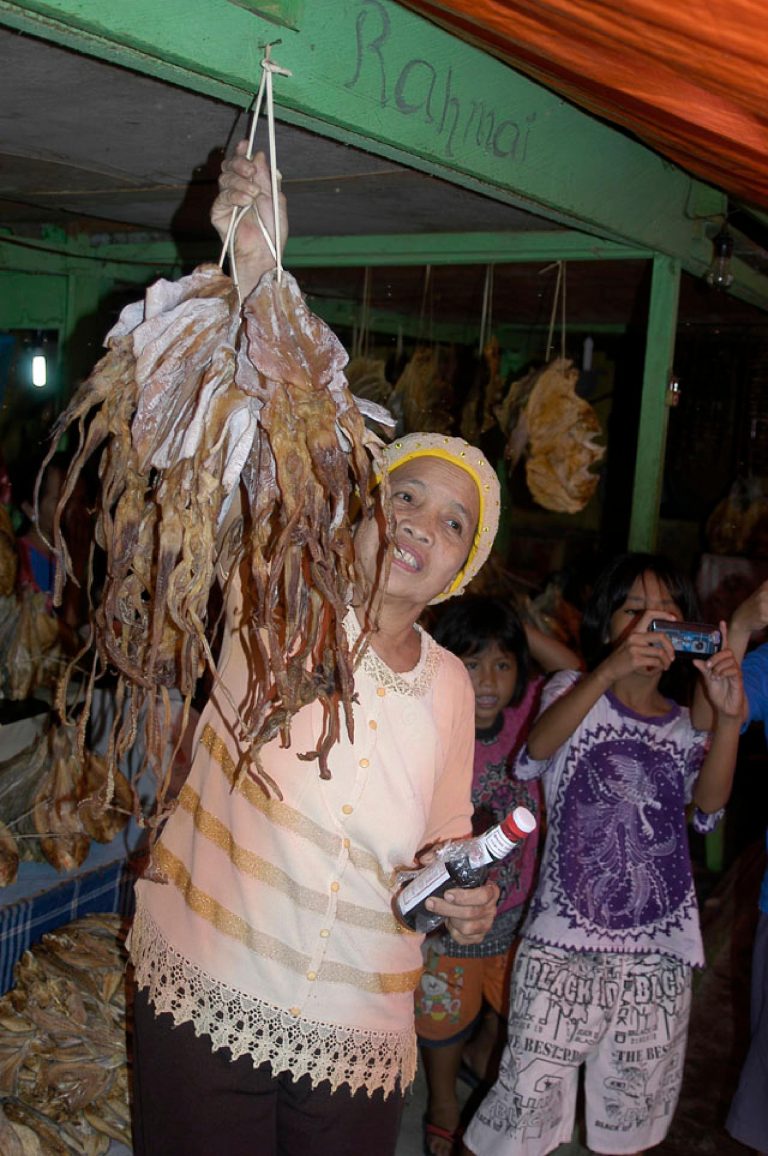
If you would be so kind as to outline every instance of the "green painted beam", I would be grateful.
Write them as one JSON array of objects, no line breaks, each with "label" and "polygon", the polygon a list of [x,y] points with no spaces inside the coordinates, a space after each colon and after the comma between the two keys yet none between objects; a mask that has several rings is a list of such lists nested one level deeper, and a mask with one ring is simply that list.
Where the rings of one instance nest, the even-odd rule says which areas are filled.
[{"label": "green painted beam", "polygon": [[15,271],[3,274],[0,298],[0,330],[25,329],[58,329],[62,327],[66,317],[68,285],[66,276],[54,274],[44,274]]},{"label": "green painted beam", "polygon": [[651,250],[598,239],[581,233],[569,231],[435,233],[384,235],[309,237],[290,239],[286,248],[286,264],[293,267],[354,266],[396,266],[453,264],[522,263],[550,262],[559,260],[588,261],[646,259],[653,255]]},{"label": "green painted beam", "polygon": [[[400,313],[395,310],[371,309],[368,313],[368,329],[373,334],[387,336],[401,335],[410,339],[427,338],[424,324],[417,315]],[[307,298],[308,306],[333,327],[354,328],[360,323],[360,301],[338,298],[321,298],[310,294]],[[471,346],[478,341],[478,320],[471,322],[452,323],[448,321],[438,320],[429,324],[429,337],[437,341],[454,342]],[[548,333],[548,324],[535,325],[521,324],[494,324],[493,332],[503,348],[507,346],[518,347],[522,338],[533,336],[542,337]],[[623,334],[627,326],[585,322],[580,324],[568,323],[568,334]]]},{"label": "green painted beam", "polygon": [[667,389],[672,374],[681,268],[680,262],[658,255],[654,259],[647,331],[641,408],[637,438],[637,451],[629,539],[629,549],[653,551],[656,545],[665,456],[668,420]]},{"label": "green painted beam", "polygon": [[[278,114],[287,120],[586,231],[674,256],[692,273],[703,273],[712,250],[699,221],[691,220],[690,206],[705,200],[726,210],[724,194],[695,195],[696,181],[636,141],[583,112],[494,59],[389,0],[336,0],[305,5],[300,32],[283,31],[273,59],[292,71],[292,77],[275,79]],[[23,31],[244,106],[258,85],[263,45],[275,40],[275,23],[225,0],[0,0],[0,21]]]},{"label": "green painted beam", "polygon": [[[534,263],[560,260],[587,261],[646,259],[653,255],[649,250],[601,240],[572,231],[401,234],[291,237],[287,242],[285,260],[287,267],[299,268],[345,266],[396,266],[487,263]],[[10,260],[14,250],[18,250],[14,260],[31,265],[39,262],[38,254],[68,262],[68,269],[84,268],[83,262],[97,262],[118,274],[122,271],[128,280],[141,275],[141,269],[160,271],[169,266],[182,267],[182,258],[176,245],[170,241],[136,243],[126,240],[93,244],[87,236],[51,238],[39,241],[0,230],[0,249],[4,260]],[[219,248],[212,230],[210,242],[184,246],[184,262],[218,260]]]},{"label": "green painted beam", "polygon": [[228,1],[277,24],[289,28],[296,29],[300,27],[304,9],[304,0],[230,0]]}]

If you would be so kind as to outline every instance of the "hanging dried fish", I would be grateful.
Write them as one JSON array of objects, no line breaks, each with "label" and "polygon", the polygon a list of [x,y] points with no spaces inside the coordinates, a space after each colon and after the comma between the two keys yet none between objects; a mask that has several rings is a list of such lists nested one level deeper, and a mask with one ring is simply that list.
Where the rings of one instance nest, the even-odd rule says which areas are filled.
[{"label": "hanging dried fish", "polygon": [[384,359],[360,356],[350,358],[345,370],[345,374],[350,391],[358,399],[365,399],[384,407],[389,408],[393,388],[386,376],[386,364]]},{"label": "hanging dried fish", "polygon": [[29,698],[37,689],[54,687],[61,673],[64,660],[62,651],[59,621],[49,610],[47,594],[25,589],[7,596],[0,595],[0,692],[3,697],[18,701]]},{"label": "hanging dried fish", "polygon": [[77,757],[72,748],[66,728],[60,726],[52,732],[51,755],[51,768],[41,781],[33,803],[33,822],[44,856],[57,870],[68,871],[80,866],[86,858],[90,843],[78,811],[80,769]]},{"label": "hanging dried fish", "polygon": [[505,454],[511,471],[526,453],[526,478],[531,494],[539,504],[554,511],[573,513],[583,509],[595,491],[600,477],[590,469],[605,455],[605,447],[595,444],[595,438],[603,433],[593,408],[574,391],[580,374],[568,359],[555,359],[543,367],[533,369],[511,385],[503,402],[494,411],[507,440]]},{"label": "hanging dried fish", "polygon": [[482,434],[491,429],[496,424],[495,409],[500,402],[503,385],[500,374],[500,350],[498,340],[492,336],[484,346],[482,356],[477,362],[469,390],[462,406],[460,425],[461,435],[471,444],[478,444]]},{"label": "hanging dried fish", "polygon": [[592,407],[574,391],[580,374],[569,359],[556,359],[542,370],[531,392],[526,408],[526,415],[530,438],[529,456],[526,462],[526,477],[531,494],[538,503],[548,509],[570,513],[578,512],[587,504],[597,488],[599,476],[590,469],[605,455],[605,447],[596,445],[594,439],[602,434],[600,423]]},{"label": "hanging dried fish", "polygon": [[455,353],[450,347],[418,346],[394,386],[393,405],[402,413],[404,433],[423,431],[450,433],[454,423],[453,412],[454,396],[452,383],[455,375]]},{"label": "hanging dried fish", "polygon": [[529,440],[529,431],[526,413],[526,406],[532,390],[542,370],[535,368],[530,370],[521,378],[511,383],[503,400],[495,408],[494,412],[500,428],[506,439],[505,456],[509,464],[509,471],[513,470],[524,453]]}]

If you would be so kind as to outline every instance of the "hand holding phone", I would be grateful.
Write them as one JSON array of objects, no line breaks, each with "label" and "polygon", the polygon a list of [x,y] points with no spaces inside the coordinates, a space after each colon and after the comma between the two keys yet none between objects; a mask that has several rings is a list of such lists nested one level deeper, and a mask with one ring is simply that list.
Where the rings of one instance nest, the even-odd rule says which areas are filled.
[{"label": "hand holding phone", "polygon": [[722,644],[721,630],[709,624],[660,619],[652,619],[648,626],[649,632],[662,632],[667,635],[676,654],[685,655],[700,658],[706,658],[720,651]]}]

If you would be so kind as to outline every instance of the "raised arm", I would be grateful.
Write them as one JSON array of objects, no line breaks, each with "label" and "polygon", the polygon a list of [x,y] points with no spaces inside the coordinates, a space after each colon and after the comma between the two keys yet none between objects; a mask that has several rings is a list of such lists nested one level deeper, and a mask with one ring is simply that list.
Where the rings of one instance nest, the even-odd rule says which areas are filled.
[{"label": "raised arm", "polygon": [[768,626],[768,580],[760,586],[743,602],[739,605],[732,615],[728,628],[728,633],[730,648],[738,661],[742,660],[746,652],[751,634]]},{"label": "raised arm", "polygon": [[[743,660],[752,634],[768,626],[768,581],[766,581],[738,606],[732,615],[727,629],[730,649],[738,663]],[[707,684],[702,680],[697,685],[694,695],[691,714],[693,723],[698,729],[709,730],[714,726],[714,710],[708,695]]]},{"label": "raised arm", "polygon": [[698,808],[708,813],[716,812],[724,806],[730,796],[738,751],[738,743],[745,706],[740,664],[729,645],[727,626],[723,623],[724,637],[722,650],[706,662],[699,660],[694,661],[706,686],[706,691],[714,713],[712,741],[695,786],[693,798]]},{"label": "raised arm", "polygon": [[[219,183],[219,193],[211,209],[211,221],[223,242],[226,236],[234,208],[246,207],[250,209],[240,220],[235,237],[235,256],[241,295],[245,298],[256,285],[262,274],[275,266],[275,261],[258,221],[257,212],[270,237],[274,238],[274,219],[269,165],[263,152],[256,153],[251,161],[246,158],[247,141],[240,141],[233,157],[223,163]],[[280,192],[281,240],[283,245],[288,235],[287,203],[284,195]]]},{"label": "raised arm", "polygon": [[620,679],[636,671],[667,670],[674,659],[674,652],[668,638],[662,633],[648,633],[647,627],[652,618],[659,615],[653,611],[646,611],[638,619],[631,632],[622,639],[603,662],[577,682],[572,689],[553,702],[537,719],[528,735],[527,748],[531,758],[538,761],[551,757],[571,736],[600,697]]},{"label": "raised arm", "polygon": [[543,671],[547,673],[565,669],[581,669],[583,665],[581,659],[576,653],[563,643],[542,631],[532,624],[525,622],[524,628],[531,655]]}]

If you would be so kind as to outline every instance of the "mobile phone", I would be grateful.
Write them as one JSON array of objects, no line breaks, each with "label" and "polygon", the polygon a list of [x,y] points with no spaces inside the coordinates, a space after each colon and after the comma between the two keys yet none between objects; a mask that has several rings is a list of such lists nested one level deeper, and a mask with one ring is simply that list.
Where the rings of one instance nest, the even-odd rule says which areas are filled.
[{"label": "mobile phone", "polygon": [[720,630],[709,624],[658,619],[653,619],[648,626],[648,631],[665,633],[669,638],[676,653],[696,657],[708,657],[718,652],[723,644]]}]

